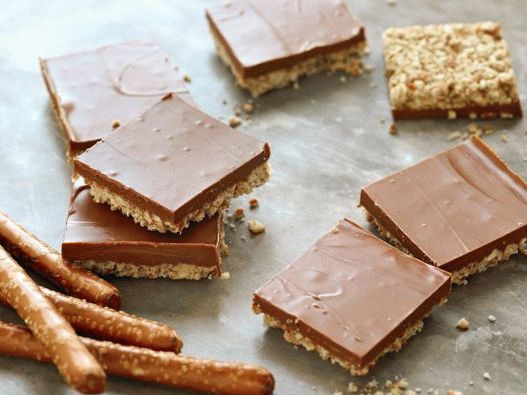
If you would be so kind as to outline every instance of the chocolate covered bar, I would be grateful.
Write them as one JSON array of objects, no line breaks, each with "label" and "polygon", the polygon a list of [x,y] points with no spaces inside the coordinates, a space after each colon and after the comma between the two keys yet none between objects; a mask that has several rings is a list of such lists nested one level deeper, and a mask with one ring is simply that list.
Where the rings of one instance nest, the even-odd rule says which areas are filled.
[{"label": "chocolate covered bar", "polygon": [[209,7],[206,11],[206,15],[218,54],[226,65],[231,69],[238,85],[250,91],[253,96],[258,96],[270,90],[285,87],[296,81],[303,75],[309,75],[324,71],[344,71],[358,76],[362,70],[361,57],[366,47],[364,28],[351,13],[344,1],[310,0],[287,1],[277,0],[234,0]]},{"label": "chocolate covered bar", "polygon": [[386,238],[405,251],[426,262],[452,273],[454,283],[463,283],[466,276],[483,271],[507,259],[519,251],[527,252],[527,184],[504,163],[491,148],[479,138],[475,136],[461,144],[363,188],[360,197],[360,205],[364,208]]},{"label": "chocolate covered bar", "polygon": [[130,219],[115,211],[111,211],[107,205],[97,204],[91,198],[88,186],[77,180],[72,193],[62,248],[62,256],[68,260],[101,274],[120,276],[155,278],[164,277],[172,279],[190,279],[197,280],[202,278],[221,275],[221,253],[228,249],[224,243],[222,212],[191,226],[181,235],[152,232],[138,226]]},{"label": "chocolate covered bar", "polygon": [[256,314],[263,313],[266,325],[283,329],[285,339],[290,342],[318,352],[322,358],[339,364],[355,375],[366,375],[382,355],[392,351],[399,351],[406,341],[422,329],[424,317],[430,313],[433,307],[445,301],[451,290],[450,274],[407,255],[374,236],[348,219],[344,219],[332,230],[315,243],[308,251],[255,292],[253,302],[253,309]]},{"label": "chocolate covered bar", "polygon": [[107,203],[114,209],[132,217],[137,223],[153,231],[181,233],[192,222],[198,222],[225,209],[233,198],[250,192],[267,181],[270,175],[270,168],[267,162],[271,151],[268,145],[229,127],[202,112],[175,95],[168,95],[133,120],[121,127],[119,132],[109,135],[74,160],[74,176],[81,176],[91,188],[91,194],[96,202]]},{"label": "chocolate covered bar", "polygon": [[72,54],[40,60],[41,71],[50,95],[53,111],[68,144],[68,156],[70,160],[124,123],[138,115],[165,95],[171,92],[179,94],[187,100],[192,101],[182,77],[167,55],[154,43],[136,41],[102,47]]},{"label": "chocolate covered bar", "polygon": [[395,119],[446,118],[453,119],[457,118],[484,119],[521,117],[522,113],[518,95],[517,85],[508,48],[502,36],[500,23],[491,22],[479,22],[481,23],[416,26],[387,29],[383,36],[384,53],[392,114]]}]

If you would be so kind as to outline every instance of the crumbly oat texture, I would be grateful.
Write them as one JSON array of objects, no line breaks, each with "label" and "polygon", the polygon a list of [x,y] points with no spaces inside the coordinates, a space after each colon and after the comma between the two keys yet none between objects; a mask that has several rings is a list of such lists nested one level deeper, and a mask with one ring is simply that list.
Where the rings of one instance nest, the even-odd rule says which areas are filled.
[{"label": "crumbly oat texture", "polygon": [[[348,360],[344,360],[332,354],[326,349],[320,345],[316,345],[312,340],[298,331],[291,330],[287,325],[283,324],[275,318],[267,314],[264,314],[264,322],[267,326],[282,329],[284,332],[283,336],[285,340],[293,344],[302,346],[309,351],[316,351],[322,359],[329,360],[333,363],[337,363],[349,371],[352,375],[361,376],[368,374],[370,370],[375,364],[379,358],[390,352],[398,352],[408,340],[410,338],[420,332],[423,327],[423,321],[419,320],[411,326],[406,329],[402,336],[397,338],[393,343],[376,356],[375,360],[367,366],[363,367],[359,367]],[[253,305],[253,310],[256,315],[262,313],[260,309],[257,305]]]},{"label": "crumbly oat texture", "polygon": [[502,37],[500,24],[493,22],[481,22],[472,24],[452,24],[390,28],[383,33],[383,41],[385,60],[392,109],[441,109],[445,110],[462,108],[512,104],[518,101],[518,94],[516,80],[512,67],[509,51]]},{"label": "crumbly oat texture", "polygon": [[[466,285],[466,278],[471,275],[483,272],[501,263],[506,261],[513,255],[519,252],[527,255],[527,238],[522,238],[518,244],[509,244],[502,250],[495,249],[487,256],[480,261],[474,262],[456,271],[452,272],[452,283],[459,285]],[[370,222],[374,223],[382,237],[394,246],[409,255],[413,255],[401,244],[401,242],[383,227],[377,219],[372,216],[369,212],[366,212],[367,220]]]},{"label": "crumbly oat texture", "polygon": [[199,209],[189,214],[177,223],[167,221],[162,219],[158,216],[142,209],[138,207],[131,202],[116,194],[111,192],[103,186],[95,182],[89,180],[85,180],[90,187],[90,192],[95,202],[100,203],[106,203],[110,205],[112,210],[120,210],[124,215],[132,217],[136,223],[153,231],[180,233],[189,226],[190,222],[200,222],[206,215],[212,216],[221,210],[226,208],[230,205],[230,200],[244,194],[249,194],[255,188],[264,184],[269,178],[271,174],[271,170],[270,166],[267,162],[252,171],[246,179],[225,189],[216,196],[215,199],[207,203]]},{"label": "crumbly oat texture", "polygon": [[253,97],[257,97],[271,90],[283,88],[295,83],[301,76],[311,75],[326,71],[343,71],[355,76],[362,74],[362,57],[367,46],[366,41],[361,42],[350,48],[338,51],[328,54],[309,58],[291,67],[274,71],[255,77],[249,78],[245,78],[238,72],[234,63],[225,47],[220,41],[212,28],[211,31],[218,55],[231,70],[238,85],[250,92]]},{"label": "crumbly oat texture", "polygon": [[189,265],[184,263],[152,265],[139,265],[130,263],[106,262],[98,262],[91,260],[75,261],[75,263],[85,268],[101,275],[111,275],[117,277],[148,278],[168,278],[174,280],[186,279],[189,280],[198,280],[209,277],[214,275],[216,267],[204,267],[193,265]]}]

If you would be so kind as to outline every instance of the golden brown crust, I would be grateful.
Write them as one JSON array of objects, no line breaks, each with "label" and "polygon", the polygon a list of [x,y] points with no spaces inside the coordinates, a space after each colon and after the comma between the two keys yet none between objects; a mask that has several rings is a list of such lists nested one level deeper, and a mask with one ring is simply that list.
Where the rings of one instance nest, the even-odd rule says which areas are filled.
[{"label": "golden brown crust", "polygon": [[0,246],[0,294],[5,301],[16,310],[18,314],[26,323],[67,382],[78,391],[85,393],[99,393],[105,390],[105,374],[102,368],[93,356],[81,342],[70,325],[58,312],[51,302],[40,292],[39,288],[33,281],[7,252]]},{"label": "golden brown crust", "polygon": [[28,266],[71,295],[97,304],[119,309],[121,300],[118,289],[106,281],[83,268],[62,259],[61,255],[50,246],[40,240],[14,221],[4,213],[0,211],[0,244],[15,258],[22,261]]},{"label": "golden brown crust", "polygon": [[[183,388],[210,393],[240,395],[263,395],[272,394],[274,387],[274,378],[269,371],[261,367],[247,364],[222,362],[179,356],[173,352],[153,351],[148,349],[130,346],[125,346],[113,343],[81,338],[83,342],[104,367],[108,374],[146,382],[151,382],[176,388]],[[18,357],[28,358],[46,362],[50,360],[45,351],[26,328],[10,324],[0,322],[0,338],[8,340],[0,343],[0,353]]]}]

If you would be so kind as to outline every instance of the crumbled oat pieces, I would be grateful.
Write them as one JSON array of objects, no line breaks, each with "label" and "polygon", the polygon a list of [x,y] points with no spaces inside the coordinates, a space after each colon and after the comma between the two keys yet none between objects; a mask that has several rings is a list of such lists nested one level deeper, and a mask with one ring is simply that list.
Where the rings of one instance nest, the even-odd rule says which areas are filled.
[{"label": "crumbled oat pieces", "polygon": [[[420,26],[414,26],[402,28],[390,28],[384,32],[383,41],[391,104],[392,109],[438,109],[449,110],[460,108],[511,104],[518,101],[518,95],[515,76],[513,71],[508,48],[502,37],[500,24],[493,22],[482,22],[471,24],[455,24]],[[449,117],[455,118],[455,111]]]},{"label": "crumbled oat pieces", "polygon": [[228,120],[229,125],[234,128],[240,125],[242,121],[241,120],[238,116],[234,115],[232,116],[230,116]]},{"label": "crumbled oat pieces", "polygon": [[469,329],[470,325],[469,321],[463,317],[458,322],[457,321],[456,328],[460,330],[465,331]]},{"label": "crumbled oat pieces", "polygon": [[256,220],[251,220],[249,221],[248,222],[248,227],[250,232],[254,234],[259,234],[264,232],[265,231],[265,227],[263,224]]}]

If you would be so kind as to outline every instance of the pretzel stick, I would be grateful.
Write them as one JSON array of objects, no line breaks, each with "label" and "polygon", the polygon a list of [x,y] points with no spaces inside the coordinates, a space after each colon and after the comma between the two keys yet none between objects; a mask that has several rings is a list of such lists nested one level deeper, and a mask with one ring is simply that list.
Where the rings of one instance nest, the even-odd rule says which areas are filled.
[{"label": "pretzel stick", "polygon": [[[148,382],[152,382],[172,387],[189,389],[212,393],[239,395],[257,395],[272,394],[274,386],[274,379],[271,373],[263,368],[246,364],[219,362],[179,356],[171,352],[157,351],[131,346],[125,346],[113,343],[85,338],[81,338],[82,341],[99,361],[108,374]],[[0,344],[0,353],[12,356],[32,359],[46,362],[50,360],[47,354],[43,348],[26,328],[6,323],[0,321],[0,338],[4,339]]]},{"label": "pretzel stick", "polygon": [[40,292],[39,288],[10,255],[0,246],[0,294],[7,303],[15,309],[20,317],[24,320],[67,382],[80,392],[89,393],[99,393],[105,390],[105,373],[100,365],[81,342],[70,325],[57,311],[51,302]]},{"label": "pretzel stick", "polygon": [[0,243],[15,259],[20,260],[50,281],[61,288],[69,294],[89,301],[94,303],[119,309],[121,301],[118,289],[111,284],[87,270],[62,259],[61,255],[50,246],[38,239],[28,231],[15,222],[0,210]]},{"label": "pretzel stick", "polygon": [[[130,345],[158,350],[180,352],[183,344],[174,329],[160,322],[146,319],[98,305],[53,291],[44,287],[40,287],[40,291],[53,303],[58,311],[78,332],[89,337]],[[0,294],[0,303],[9,305],[5,299]]]}]

